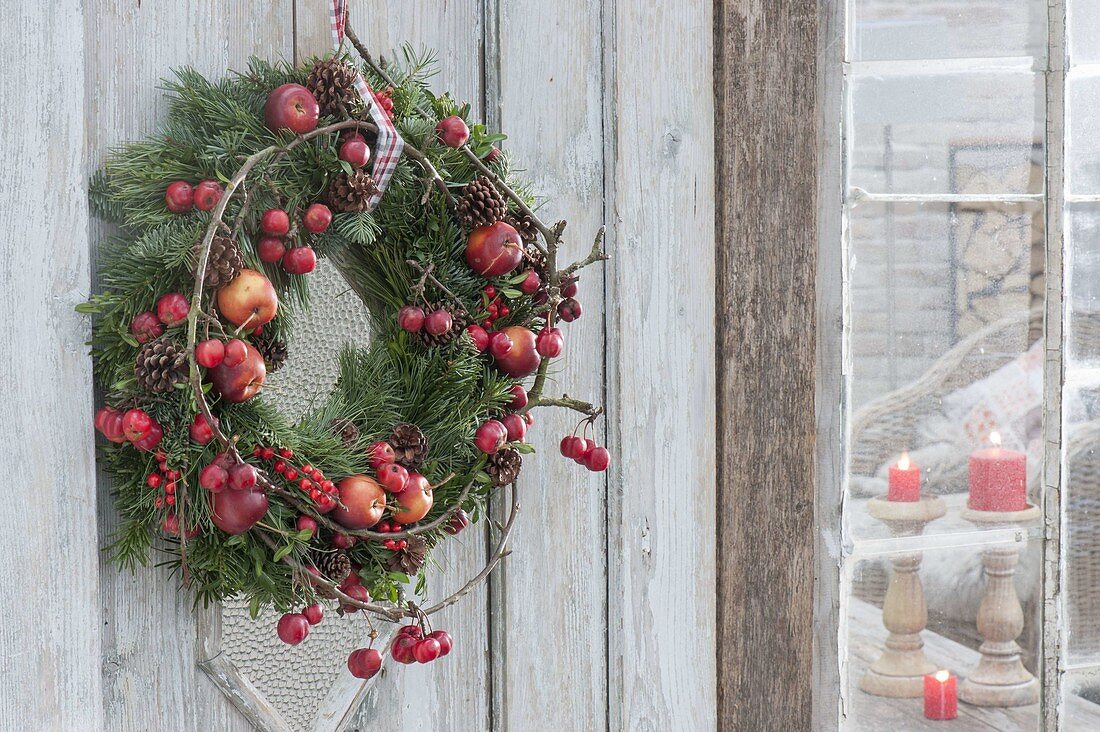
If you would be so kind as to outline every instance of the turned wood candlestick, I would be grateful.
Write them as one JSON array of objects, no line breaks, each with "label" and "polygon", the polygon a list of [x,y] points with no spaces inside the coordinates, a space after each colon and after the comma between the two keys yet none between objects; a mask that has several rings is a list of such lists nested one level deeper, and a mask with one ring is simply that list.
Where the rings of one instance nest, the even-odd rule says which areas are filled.
[{"label": "turned wood candlestick", "polygon": [[[1023,666],[1020,647],[1016,641],[1024,629],[1023,611],[1015,586],[1014,577],[1019,560],[1020,545],[991,547],[981,553],[986,580],[986,589],[977,614],[977,627],[984,640],[979,649],[981,657],[977,666],[959,686],[959,699],[974,705],[992,707],[1011,707],[1038,703],[1040,695],[1039,681]],[[1041,513],[1037,506],[1029,506],[1026,510],[1007,512],[983,511],[967,509],[962,512],[963,518],[981,527],[997,526],[1008,527],[1037,519]]]},{"label": "turned wood candlestick", "polygon": [[[927,623],[927,609],[919,573],[922,553],[899,554],[892,558],[892,573],[883,604],[883,624],[889,632],[882,655],[873,663],[861,680],[860,689],[873,695],[896,698],[920,698],[924,692],[924,676],[938,669],[925,658],[921,634]],[[868,513],[888,526],[894,536],[914,536],[922,533],[926,524],[944,515],[947,509],[941,498],[933,496],[924,496],[917,501],[903,502],[872,498],[868,504]]]}]

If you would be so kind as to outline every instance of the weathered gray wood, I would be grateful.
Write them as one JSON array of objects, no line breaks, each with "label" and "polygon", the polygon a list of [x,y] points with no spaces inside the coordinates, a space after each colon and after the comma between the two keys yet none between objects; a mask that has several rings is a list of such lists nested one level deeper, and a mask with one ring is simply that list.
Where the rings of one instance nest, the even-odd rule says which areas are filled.
[{"label": "weathered gray wood", "polygon": [[[512,730],[558,729],[599,731],[607,728],[607,553],[605,543],[607,475],[591,473],[559,455],[560,438],[572,432],[581,415],[561,409],[538,409],[530,435],[538,454],[526,457],[519,485],[523,508],[512,544],[515,551],[493,580],[494,716],[497,729]],[[538,214],[546,221],[567,220],[566,243],[558,253],[559,267],[586,255],[604,218],[603,31],[600,0],[564,0],[550,4],[536,0],[498,0],[491,2],[486,67],[490,126],[510,136],[503,146],[529,180],[542,207]],[[563,392],[600,403],[604,396],[604,266],[597,264],[581,272],[579,297],[586,314],[574,323],[562,325],[567,347],[547,384],[547,395],[560,396]],[[606,421],[601,419],[592,437],[607,443]]]},{"label": "weathered gray wood", "polygon": [[811,724],[815,439],[815,245],[817,198],[817,3],[810,0],[719,0],[715,5],[715,70],[717,179],[722,182],[717,202],[718,254],[718,539],[719,720],[728,729],[807,729]]},{"label": "weathered gray wood", "polygon": [[[362,706],[356,722],[363,730],[381,726],[397,729],[485,729],[489,727],[488,603],[484,585],[462,599],[460,603],[432,618],[433,625],[451,631],[456,643],[455,649],[445,660],[429,665],[401,666],[388,661]],[[453,2],[441,5],[358,0],[350,4],[349,21],[357,36],[374,52],[387,54],[407,41],[416,49],[436,49],[441,73],[432,80],[436,91],[450,91],[456,99],[472,101],[476,111],[481,105],[481,66],[482,14],[480,2]],[[429,575],[432,597],[443,598],[483,568],[487,557],[483,527],[478,527],[445,544],[434,554],[442,569]],[[297,2],[296,50],[299,60],[329,52],[332,42],[325,2]]]},{"label": "weathered gray wood", "polygon": [[0,94],[13,102],[0,108],[0,151],[7,167],[0,183],[0,248],[4,260],[0,307],[4,338],[0,359],[4,376],[0,390],[0,432],[12,475],[6,484],[0,528],[5,550],[0,610],[5,620],[0,640],[0,728],[14,730],[101,729],[100,643],[95,518],[91,371],[84,344],[89,334],[88,321],[73,310],[90,291],[85,165],[83,155],[83,33],[80,2],[65,0],[55,3],[0,2],[5,38],[0,44]]},{"label": "weathered gray wood", "polygon": [[[733,509],[715,499],[715,346],[714,123],[712,63],[712,9],[710,3],[605,2],[606,217],[612,232],[607,294],[608,400],[612,418],[609,523],[609,730],[706,730],[715,728],[715,516]],[[731,662],[728,652],[720,658],[723,666]]]},{"label": "weathered gray wood", "polygon": [[[291,1],[226,3],[204,0],[184,5],[165,2],[117,3],[95,0],[84,4],[87,69],[86,135],[91,165],[98,165],[109,146],[152,133],[165,108],[158,82],[176,66],[191,65],[218,78],[229,68],[243,68],[249,55],[290,56],[292,49]],[[117,567],[103,564],[100,598],[103,607],[104,697],[107,728],[129,730],[186,729],[249,730],[247,723],[196,664],[196,631],[189,595],[177,589],[178,580],[162,569],[143,569],[133,576],[118,573]],[[110,501],[106,481],[100,481],[100,537],[105,543],[117,518]]]}]

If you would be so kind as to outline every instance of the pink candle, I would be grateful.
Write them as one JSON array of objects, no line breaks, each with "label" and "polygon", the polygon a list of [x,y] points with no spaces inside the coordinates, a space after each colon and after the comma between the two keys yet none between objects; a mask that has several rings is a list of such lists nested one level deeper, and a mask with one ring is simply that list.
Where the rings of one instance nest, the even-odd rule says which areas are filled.
[{"label": "pink candle", "polygon": [[989,437],[995,446],[974,452],[969,459],[969,494],[968,507],[975,510],[1007,512],[1027,510],[1026,489],[1026,455],[1000,446],[1000,435],[994,431]]},{"label": "pink candle", "polygon": [[921,474],[919,466],[911,463],[907,452],[904,452],[896,465],[889,466],[888,494],[886,498],[890,501],[907,502],[915,502],[920,500]]},{"label": "pink candle", "polygon": [[949,720],[957,718],[957,678],[946,670],[941,670],[924,676],[924,714],[927,719],[934,720]]}]

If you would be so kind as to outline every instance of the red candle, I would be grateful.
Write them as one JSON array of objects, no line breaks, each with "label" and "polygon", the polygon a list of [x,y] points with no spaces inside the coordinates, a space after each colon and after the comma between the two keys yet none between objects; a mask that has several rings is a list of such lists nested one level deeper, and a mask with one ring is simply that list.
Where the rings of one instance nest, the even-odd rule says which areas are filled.
[{"label": "red candle", "polygon": [[915,502],[920,500],[921,478],[920,468],[909,460],[908,453],[904,452],[896,465],[890,465],[889,470],[888,493],[887,497],[888,501]]},{"label": "red candle", "polygon": [[969,492],[968,507],[975,510],[1005,512],[1026,510],[1028,506],[1026,498],[1026,458],[1024,454],[999,446],[1000,438],[996,431],[990,436],[994,446],[974,452],[969,459]]},{"label": "red candle", "polygon": [[924,714],[927,719],[934,720],[949,720],[957,718],[957,678],[947,670],[941,670],[924,676]]}]

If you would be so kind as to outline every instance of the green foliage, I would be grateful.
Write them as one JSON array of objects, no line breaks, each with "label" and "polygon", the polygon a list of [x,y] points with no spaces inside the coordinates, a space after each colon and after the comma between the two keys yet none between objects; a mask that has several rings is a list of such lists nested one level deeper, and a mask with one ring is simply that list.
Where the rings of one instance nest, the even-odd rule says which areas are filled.
[{"label": "green foliage", "polygon": [[[305,565],[332,548],[327,530],[312,539],[295,531],[296,510],[277,495],[269,495],[270,509],[262,521],[246,534],[230,537],[213,525],[208,496],[198,483],[198,473],[217,456],[220,446],[190,441],[187,428],[199,410],[189,385],[160,396],[141,391],[133,374],[138,347],[129,323],[165,293],[194,291],[194,249],[210,225],[211,213],[170,214],[164,203],[165,187],[174,180],[229,182],[249,155],[272,149],[228,201],[222,223],[239,244],[247,266],[264,271],[280,294],[280,311],[261,336],[290,338],[295,309],[308,306],[308,277],[289,276],[278,266],[261,263],[255,251],[262,211],[277,206],[297,215],[322,196],[341,167],[337,155],[338,133],[332,132],[285,150],[294,137],[265,128],[262,111],[269,91],[283,83],[304,81],[311,61],[299,68],[252,59],[246,71],[215,82],[186,67],[163,84],[169,99],[168,117],[158,135],[114,149],[89,186],[94,211],[119,229],[100,249],[100,293],[78,309],[95,317],[91,345],[95,376],[109,404],[120,409],[141,407],[165,429],[160,456],[107,442],[100,447],[101,461],[112,480],[115,505],[122,519],[108,550],[113,559],[129,570],[156,560],[186,573],[196,604],[240,594],[249,597],[254,613],[261,607],[292,608],[312,599],[313,591],[284,559]],[[395,325],[396,309],[415,301],[420,272],[409,260],[430,268],[443,287],[428,281],[423,296],[427,302],[449,302],[452,292],[476,319],[485,317],[484,280],[464,263],[465,234],[418,164],[402,159],[378,208],[373,212],[336,214],[327,232],[317,236],[298,229],[297,239],[332,260],[371,313],[371,347],[345,350],[340,356],[338,386],[301,421],[293,424],[261,397],[233,405],[206,393],[222,430],[233,437],[246,458],[257,445],[291,448],[298,466],[307,462],[332,479],[369,471],[364,448],[371,441],[388,437],[397,422],[412,422],[426,432],[431,448],[423,473],[434,485],[454,476],[437,490],[429,521],[450,509],[467,483],[476,485],[464,507],[476,517],[483,515],[489,489],[484,457],[472,446],[473,432],[483,420],[503,413],[513,381],[494,370],[464,335],[445,346],[430,349]],[[469,115],[469,107],[428,90],[435,55],[405,48],[391,65],[396,127],[425,154],[455,192],[475,177],[476,170],[461,152],[435,143],[434,123],[448,114]],[[386,569],[391,552],[378,543],[361,541],[349,553],[375,598],[396,600],[406,584],[422,595],[425,581]],[[494,282],[511,297],[511,314],[497,325],[534,324],[534,307],[510,278]],[[175,508],[163,504],[164,490],[146,485],[161,459],[177,472]],[[197,305],[212,317],[199,321],[199,338],[228,336],[234,326],[217,321],[211,291]],[[159,527],[170,509],[199,534],[186,542],[186,559],[177,539],[164,537]],[[331,420],[351,419],[361,431],[358,443],[348,447],[331,431]],[[474,122],[470,146],[481,155],[502,139]],[[185,347],[185,323],[167,328],[167,337]],[[424,535],[431,547],[448,536],[439,529]],[[500,175],[509,176],[506,157],[493,164]],[[386,86],[363,69],[374,89]]]}]

